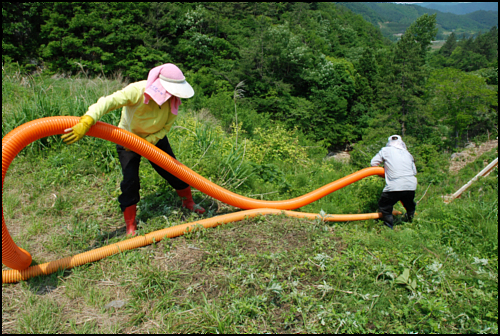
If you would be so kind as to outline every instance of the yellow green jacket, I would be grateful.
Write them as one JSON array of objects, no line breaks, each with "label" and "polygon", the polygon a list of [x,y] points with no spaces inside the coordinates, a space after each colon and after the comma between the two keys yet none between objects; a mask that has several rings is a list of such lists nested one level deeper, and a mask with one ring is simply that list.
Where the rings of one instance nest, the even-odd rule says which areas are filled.
[{"label": "yellow green jacket", "polygon": [[96,103],[90,106],[85,114],[97,121],[104,115],[118,108],[122,108],[121,119],[118,127],[124,129],[137,135],[155,145],[161,139],[166,136],[173,124],[177,116],[171,113],[170,103],[165,103],[161,107],[151,99],[148,104],[144,104],[144,95],[146,80],[137,82],[132,83],[123,89],[105,97],[101,97]]}]

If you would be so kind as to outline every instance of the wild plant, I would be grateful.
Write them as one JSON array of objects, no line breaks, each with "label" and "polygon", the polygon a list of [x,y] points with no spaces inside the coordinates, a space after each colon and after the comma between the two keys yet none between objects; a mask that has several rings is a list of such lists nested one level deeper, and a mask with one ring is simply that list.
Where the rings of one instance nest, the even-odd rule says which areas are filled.
[{"label": "wild plant", "polygon": [[[234,125],[239,125],[238,121],[237,106],[237,100],[244,98],[244,94],[245,90],[242,89],[246,86],[245,85],[243,80],[236,85],[233,93],[233,97],[235,113]],[[238,135],[239,127],[235,127],[236,135],[235,142],[236,148],[238,145]]]}]

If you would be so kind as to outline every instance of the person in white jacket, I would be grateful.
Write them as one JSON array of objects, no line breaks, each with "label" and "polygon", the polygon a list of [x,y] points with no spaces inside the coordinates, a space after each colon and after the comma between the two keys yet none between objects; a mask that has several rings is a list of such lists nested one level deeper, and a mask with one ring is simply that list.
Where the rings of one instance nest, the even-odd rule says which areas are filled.
[{"label": "person in white jacket", "polygon": [[414,218],[416,203],[414,202],[415,192],[417,185],[417,179],[415,176],[417,172],[413,156],[408,151],[405,144],[399,135],[393,135],[388,138],[388,144],[380,150],[371,160],[371,166],[377,166],[384,163],[386,185],[378,202],[379,208],[382,213],[384,224],[393,229],[393,217],[392,213],[394,204],[401,201],[406,210],[406,219],[410,221]]}]

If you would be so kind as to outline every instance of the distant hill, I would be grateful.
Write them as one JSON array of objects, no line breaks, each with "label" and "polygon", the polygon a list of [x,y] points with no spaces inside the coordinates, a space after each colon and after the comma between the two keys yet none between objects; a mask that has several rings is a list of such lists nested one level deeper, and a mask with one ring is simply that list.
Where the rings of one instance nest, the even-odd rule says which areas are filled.
[{"label": "distant hill", "polygon": [[473,2],[469,3],[449,2],[422,2],[415,5],[438,10],[442,12],[451,13],[461,15],[471,13],[477,11],[498,11],[498,2]]},{"label": "distant hill", "polygon": [[352,11],[363,16],[363,18],[381,29],[383,35],[394,41],[419,17],[426,13],[431,14],[436,13],[438,32],[437,39],[445,39],[448,34],[452,32],[459,35],[465,34],[467,36],[475,34],[481,31],[486,32],[493,26],[498,24],[498,12],[481,10],[476,12],[465,15],[459,15],[451,13],[444,13],[438,10],[430,8],[426,8],[419,5],[409,4],[382,3],[368,2],[340,2],[338,4],[346,7]]},{"label": "distant hill", "polygon": [[496,26],[494,25],[498,26],[498,12],[492,11],[488,11],[481,10],[466,14],[464,16],[477,22],[484,25],[491,27]]}]

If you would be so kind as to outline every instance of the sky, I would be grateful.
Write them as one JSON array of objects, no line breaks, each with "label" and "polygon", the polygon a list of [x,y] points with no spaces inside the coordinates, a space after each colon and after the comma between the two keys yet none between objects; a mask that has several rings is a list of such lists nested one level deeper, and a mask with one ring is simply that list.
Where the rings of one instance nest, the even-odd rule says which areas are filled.
[{"label": "sky", "polygon": [[[412,4],[425,3],[423,2],[396,2],[394,3],[401,4]],[[455,2],[458,3],[471,3],[469,2]]]}]

